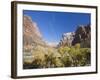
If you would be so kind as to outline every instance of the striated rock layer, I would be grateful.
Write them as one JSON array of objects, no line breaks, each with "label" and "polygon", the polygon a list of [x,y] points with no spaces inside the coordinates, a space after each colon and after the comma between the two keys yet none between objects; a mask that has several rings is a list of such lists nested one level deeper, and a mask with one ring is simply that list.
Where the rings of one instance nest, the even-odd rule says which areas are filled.
[{"label": "striated rock layer", "polygon": [[75,36],[73,42],[72,40],[72,45],[74,45],[78,43],[82,44],[81,45],[81,47],[90,47],[91,37],[91,30],[90,25],[85,25],[87,26],[81,25],[77,28],[77,29],[75,33]]},{"label": "striated rock layer", "polygon": [[74,32],[68,32],[70,33],[65,33],[62,35],[62,39],[60,41],[58,46],[67,46],[65,45],[69,46],[72,46],[72,42],[74,38],[75,34]]},{"label": "striated rock layer", "polygon": [[60,41],[58,46],[60,47],[61,46],[74,46],[74,45],[79,43],[81,46],[82,47],[86,47],[84,48],[92,46],[90,45],[91,43],[90,44],[91,40],[91,30],[90,25],[87,25],[83,26],[85,25],[82,25],[78,26],[78,27],[75,32],[64,33],[62,36],[62,39]]},{"label": "striated rock layer", "polygon": [[28,16],[24,16],[23,25],[23,43],[25,48],[27,45],[28,49],[30,45],[30,47],[36,45],[34,44],[38,44],[43,45],[44,43],[43,38],[42,40],[42,35],[36,23],[37,22],[32,21],[32,19]]}]

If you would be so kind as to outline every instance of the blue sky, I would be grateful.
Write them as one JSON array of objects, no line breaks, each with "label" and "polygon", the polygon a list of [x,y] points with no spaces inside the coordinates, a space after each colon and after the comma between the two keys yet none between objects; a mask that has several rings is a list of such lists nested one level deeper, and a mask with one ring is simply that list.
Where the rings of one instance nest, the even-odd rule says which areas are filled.
[{"label": "blue sky", "polygon": [[88,13],[79,13],[63,12],[58,12],[42,11],[24,10],[23,13],[23,15],[26,15],[31,17],[33,22],[34,20],[38,25],[39,29],[43,36],[44,40],[46,40],[48,42],[59,42],[59,41],[61,38],[63,33],[72,32],[74,32],[76,29],[78,25],[86,25],[91,23],[90,21],[91,15]]}]

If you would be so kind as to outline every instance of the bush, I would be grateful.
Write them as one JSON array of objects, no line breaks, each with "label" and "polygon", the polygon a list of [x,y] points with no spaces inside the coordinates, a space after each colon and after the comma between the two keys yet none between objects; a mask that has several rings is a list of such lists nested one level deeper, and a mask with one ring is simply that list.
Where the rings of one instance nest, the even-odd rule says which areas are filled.
[{"label": "bush", "polygon": [[63,63],[65,67],[71,67],[72,65],[72,59],[70,57],[66,56],[64,56],[62,60]]},{"label": "bush", "polygon": [[66,46],[67,47],[60,47],[58,50],[59,53],[63,55],[65,52],[69,52],[70,50],[70,48]]},{"label": "bush", "polygon": [[37,47],[33,50],[32,51],[33,62],[31,63],[24,63],[24,68],[47,68],[62,67],[68,67],[75,66],[73,67],[78,66],[85,66],[90,65],[91,59],[90,55],[91,56],[90,48],[82,48],[81,49],[80,44],[76,44],[75,46],[67,47],[68,46],[57,48],[59,49],[51,48],[49,47],[45,48],[42,46],[35,46]]},{"label": "bush", "polygon": [[80,43],[77,43],[77,45],[76,43],[74,47],[77,49],[81,48],[80,47]]}]

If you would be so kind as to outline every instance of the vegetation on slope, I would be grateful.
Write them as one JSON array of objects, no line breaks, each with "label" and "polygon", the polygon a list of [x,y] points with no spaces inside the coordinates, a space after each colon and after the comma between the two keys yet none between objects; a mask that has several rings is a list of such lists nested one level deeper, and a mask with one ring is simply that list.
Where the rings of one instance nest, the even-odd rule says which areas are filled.
[{"label": "vegetation on slope", "polygon": [[24,60],[24,69],[43,68],[48,68],[63,67],[74,67],[85,66],[89,66],[90,64],[90,59],[91,53],[90,55],[91,51],[90,53],[90,48],[82,48],[81,49],[80,44],[76,44],[75,46],[68,47],[68,46],[56,48],[47,47],[39,46],[41,45],[36,46],[36,48],[30,52],[32,54],[29,56],[32,56],[31,62],[29,62],[26,60]]}]

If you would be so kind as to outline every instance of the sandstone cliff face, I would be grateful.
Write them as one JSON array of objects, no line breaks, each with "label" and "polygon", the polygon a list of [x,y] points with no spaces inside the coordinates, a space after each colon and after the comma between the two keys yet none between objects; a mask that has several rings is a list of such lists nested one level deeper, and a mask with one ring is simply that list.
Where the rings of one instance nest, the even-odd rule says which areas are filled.
[{"label": "sandstone cliff face", "polygon": [[62,35],[62,39],[60,41],[58,46],[73,46],[78,43],[82,46],[80,47],[90,47],[91,45],[90,46],[91,38],[91,32],[90,25],[85,25],[87,26],[81,25],[75,30],[77,31],[73,32],[65,33]]},{"label": "sandstone cliff face", "polygon": [[[80,47],[90,47],[91,45],[90,46],[91,38],[91,32],[90,25],[82,25],[78,26],[78,27],[75,32],[64,33],[63,32],[62,37],[58,45],[58,47],[63,46],[73,46],[78,43],[82,46]],[[24,40],[23,38],[24,47],[28,46],[27,47],[28,49],[31,48],[31,47],[37,45],[35,44],[43,45],[47,46],[48,44],[47,45],[45,41],[43,41],[42,35],[36,23],[37,22],[32,21],[32,19],[28,16],[24,16],[23,29],[24,29],[23,32],[23,36]]]},{"label": "sandstone cliff face", "polygon": [[70,33],[65,33],[62,35],[62,39],[60,41],[58,46],[63,46],[67,45],[68,46],[72,46],[72,42],[74,38],[75,33],[73,32],[68,32]]},{"label": "sandstone cliff face", "polygon": [[81,45],[81,47],[90,47],[91,37],[91,32],[90,25],[85,25],[87,26],[81,25],[77,28],[77,29],[75,33],[75,36],[73,42],[72,40],[72,45],[76,45],[74,44],[80,43]]},{"label": "sandstone cliff face", "polygon": [[23,25],[23,40],[24,48],[30,49],[35,46],[36,46],[36,44],[44,45],[44,42],[42,38],[42,35],[36,23],[37,22],[32,21],[32,19],[28,16],[24,16]]}]

